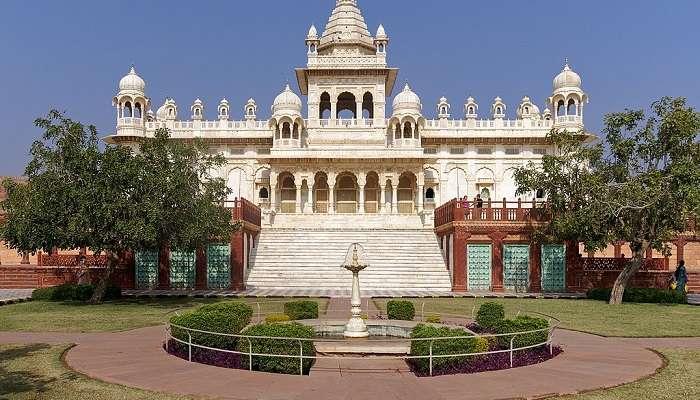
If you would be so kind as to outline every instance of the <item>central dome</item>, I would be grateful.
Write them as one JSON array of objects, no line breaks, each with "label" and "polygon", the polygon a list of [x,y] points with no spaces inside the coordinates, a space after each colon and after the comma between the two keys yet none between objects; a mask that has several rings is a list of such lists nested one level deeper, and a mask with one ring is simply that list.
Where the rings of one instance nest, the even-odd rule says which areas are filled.
[{"label": "central dome", "polygon": [[132,66],[129,73],[120,80],[119,85],[119,91],[131,91],[144,92],[146,86],[145,82],[136,72],[134,67]]},{"label": "central dome", "polygon": [[336,6],[331,15],[321,38],[320,42],[319,51],[331,45],[344,44],[357,44],[374,50],[374,42],[359,8],[356,0],[336,0]]}]

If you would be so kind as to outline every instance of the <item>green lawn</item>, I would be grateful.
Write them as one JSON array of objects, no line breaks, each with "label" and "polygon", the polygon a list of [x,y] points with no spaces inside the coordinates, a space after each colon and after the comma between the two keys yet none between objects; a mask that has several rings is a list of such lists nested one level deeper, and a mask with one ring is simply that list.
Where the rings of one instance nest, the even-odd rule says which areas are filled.
[{"label": "green lawn", "polygon": [[[61,355],[69,347],[65,345],[52,346],[38,344],[34,345],[0,345],[0,399],[15,400],[57,400],[61,399],[83,400],[109,400],[113,399],[128,400],[179,400],[192,398],[144,391],[92,380],[67,368],[61,360]],[[634,383],[607,390],[602,390],[574,396],[556,397],[562,400],[633,400],[644,399],[667,400],[687,400],[700,398],[700,349],[660,350],[670,364],[659,375]]]},{"label": "green lawn", "polygon": [[567,400],[636,400],[643,399],[666,400],[681,400],[700,399],[700,349],[681,349],[665,350],[659,350],[669,362],[669,366],[656,376],[634,383],[611,389],[592,392],[580,395],[560,397],[556,399]]},{"label": "green lawn", "polygon": [[67,368],[62,361],[61,356],[68,346],[64,345],[51,346],[42,344],[32,345],[0,345],[0,399],[15,400],[61,400],[65,399],[78,400],[177,400],[192,399],[188,397],[154,393],[106,383],[90,379]]},{"label": "green lawn", "polygon": [[[175,299],[160,298],[156,299],[128,299],[96,305],[71,302],[66,303],[37,301],[10,305],[0,307],[0,331],[53,332],[92,332],[121,331],[162,324],[173,312],[184,312],[204,304],[220,301],[235,301],[231,299],[173,298]],[[261,300],[260,313],[283,312],[283,302],[290,300],[276,299],[272,300],[262,299],[240,299],[251,304],[255,313],[258,311],[257,302]],[[313,299],[319,303],[320,313],[324,311],[327,304],[327,299]]]},{"label": "green lawn", "polygon": [[[420,318],[421,308],[424,302],[426,313],[471,315],[474,309],[478,310],[479,305],[490,300],[504,304],[507,313],[514,314],[519,311],[545,313],[561,320],[561,327],[606,336],[637,337],[687,337],[700,335],[700,308],[686,305],[632,304],[625,304],[618,306],[611,306],[604,302],[591,300],[516,299],[505,299],[436,298],[432,299],[410,299],[416,306],[417,318]],[[387,299],[375,299],[376,306],[385,312]]]}]

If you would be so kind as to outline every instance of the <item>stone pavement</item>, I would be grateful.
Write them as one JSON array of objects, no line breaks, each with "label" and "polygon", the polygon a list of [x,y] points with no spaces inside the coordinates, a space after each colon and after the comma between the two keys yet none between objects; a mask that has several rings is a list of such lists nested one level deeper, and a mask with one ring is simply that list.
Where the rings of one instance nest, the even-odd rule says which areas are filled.
[{"label": "stone pavement", "polygon": [[688,302],[691,306],[692,305],[700,306],[700,294],[689,294],[688,297]]},{"label": "stone pavement", "polygon": [[0,306],[4,303],[10,303],[15,301],[24,300],[31,298],[31,294],[34,289],[0,289]]},{"label": "stone pavement", "polygon": [[78,343],[67,353],[66,360],[69,366],[90,377],[112,383],[156,391],[230,399],[312,399],[337,400],[378,398],[385,399],[482,399],[530,398],[553,394],[564,394],[609,387],[631,382],[654,374],[662,365],[662,360],[654,353],[642,347],[647,344],[623,339],[611,339],[577,332],[556,330],[554,341],[561,344],[565,351],[560,356],[541,364],[520,368],[467,375],[457,375],[428,378],[418,378],[399,363],[368,360],[362,363],[328,359],[322,361],[323,372],[306,377],[260,373],[226,369],[191,363],[171,356],[163,351],[164,329],[160,326],[119,333],[75,334],[46,334],[0,333],[0,343]]}]

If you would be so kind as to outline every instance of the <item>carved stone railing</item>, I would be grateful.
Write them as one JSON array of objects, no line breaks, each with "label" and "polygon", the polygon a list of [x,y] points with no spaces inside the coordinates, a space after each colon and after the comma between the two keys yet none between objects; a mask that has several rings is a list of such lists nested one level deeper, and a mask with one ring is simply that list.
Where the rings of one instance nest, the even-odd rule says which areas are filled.
[{"label": "carved stone railing", "polygon": [[505,199],[499,202],[485,201],[465,201],[455,199],[439,207],[435,211],[435,228],[452,222],[463,221],[492,221],[515,222],[543,222],[549,220],[549,216],[546,211],[537,206],[541,203],[530,201],[508,201]]},{"label": "carved stone railing", "polygon": [[[581,258],[580,260],[583,271],[621,271],[631,260],[628,258]],[[668,259],[662,258],[653,258],[651,259],[646,259],[640,269],[642,271],[669,271],[669,264]]]},{"label": "carved stone railing", "polygon": [[237,198],[232,201],[226,202],[226,207],[231,208],[233,219],[237,221],[240,220],[247,222],[255,226],[260,227],[261,225],[261,209],[253,203],[243,198]]},{"label": "carved stone railing", "polygon": [[[44,254],[39,251],[37,262],[38,266],[65,267],[77,267],[80,263],[80,255],[76,255]],[[91,267],[106,267],[108,262],[107,255],[85,255],[85,265]]]}]

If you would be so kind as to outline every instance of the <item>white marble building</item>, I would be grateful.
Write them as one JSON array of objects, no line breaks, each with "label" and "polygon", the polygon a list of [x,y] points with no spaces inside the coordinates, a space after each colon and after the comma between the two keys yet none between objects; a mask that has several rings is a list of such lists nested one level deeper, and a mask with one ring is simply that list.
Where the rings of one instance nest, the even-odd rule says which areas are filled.
[{"label": "white marble building", "polygon": [[[427,226],[436,206],[457,197],[481,195],[483,199],[516,200],[513,168],[539,159],[552,149],[545,136],[553,128],[583,129],[583,110],[588,98],[581,88],[581,78],[567,65],[554,79],[552,93],[546,98],[543,111],[526,95],[518,105],[506,106],[499,97],[485,104],[469,96],[460,107],[453,107],[444,96],[431,107],[424,107],[421,98],[406,84],[394,90],[399,69],[388,66],[390,39],[383,26],[378,27],[374,36],[369,31],[356,0],[338,0],[322,35],[312,24],[305,39],[308,61],[305,67],[296,69],[298,88],[285,87],[271,106],[271,114],[264,113],[252,98],[242,108],[243,120],[232,120],[236,113],[225,98],[216,107],[216,119],[205,120],[205,105],[197,98],[189,108],[189,113],[170,98],[153,113],[145,82],[133,68],[121,81],[113,103],[117,110],[117,131],[106,141],[131,146],[141,137],[153,135],[156,129],[167,127],[174,139],[200,138],[227,158],[228,165],[219,172],[232,190],[231,198],[243,197],[262,205],[268,224],[274,224],[274,215],[301,214],[387,214],[420,215]],[[308,102],[305,115],[302,98]],[[508,112],[515,115],[515,119],[507,119]]]}]

